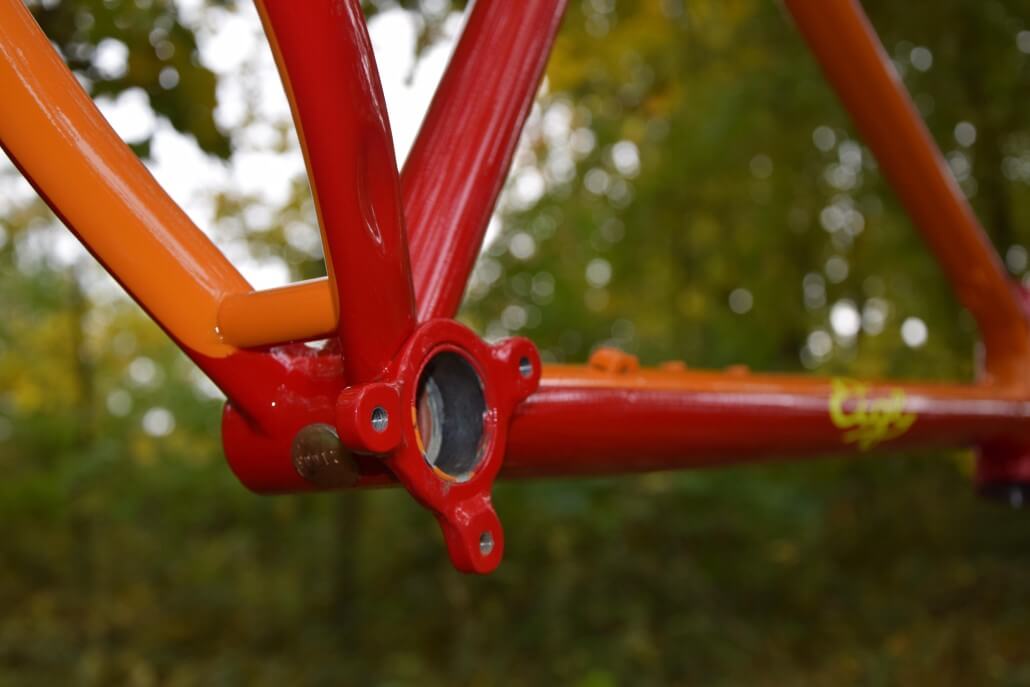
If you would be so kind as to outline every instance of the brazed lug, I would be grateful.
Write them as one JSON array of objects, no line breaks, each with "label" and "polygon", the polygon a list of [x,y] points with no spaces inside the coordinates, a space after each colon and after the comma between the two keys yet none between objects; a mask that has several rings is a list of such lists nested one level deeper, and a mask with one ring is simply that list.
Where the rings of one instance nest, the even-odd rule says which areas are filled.
[{"label": "brazed lug", "polygon": [[452,563],[461,572],[482,574],[490,572],[495,569],[503,557],[504,547],[504,534],[500,521],[493,508],[489,494],[484,494],[458,504],[450,511],[436,514],[437,516]]},{"label": "brazed lug", "polygon": [[[414,498],[432,512],[440,524],[451,561],[461,571],[482,574],[491,572],[500,562],[504,546],[503,529],[491,502],[491,489],[503,461],[509,419],[516,405],[538,386],[541,369],[540,357],[531,341],[516,336],[491,347],[464,326],[450,319],[425,321],[407,341],[385,374],[386,381],[341,392],[337,405],[337,421],[344,444],[365,449],[384,447],[372,452],[387,454],[381,464],[392,472]],[[380,416],[382,433],[391,435],[390,441],[376,444],[374,413],[381,406],[386,417]]]},{"label": "brazed lug", "polygon": [[525,398],[537,388],[541,376],[542,366],[538,351],[531,341],[522,337],[514,337],[502,341],[494,345],[491,349],[491,353],[497,367],[498,374],[501,378],[510,379],[512,383],[511,391],[515,401],[520,401]]},{"label": "brazed lug", "polygon": [[341,441],[356,452],[382,455],[391,452],[401,443],[402,429],[405,419],[396,385],[383,383],[372,383],[344,389],[337,398],[336,423]]}]

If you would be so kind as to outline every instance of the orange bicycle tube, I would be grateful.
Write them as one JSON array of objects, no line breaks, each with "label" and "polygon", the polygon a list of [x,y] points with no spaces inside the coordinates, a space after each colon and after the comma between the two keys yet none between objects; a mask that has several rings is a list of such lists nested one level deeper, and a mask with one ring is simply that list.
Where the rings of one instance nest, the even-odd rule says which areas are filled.
[{"label": "orange bicycle tube", "polygon": [[986,348],[986,381],[1026,389],[1030,375],[1030,327],[1016,285],[1009,280],[1001,262],[915,108],[857,0],[785,0],[798,27],[867,144],[872,149],[884,173],[914,223],[942,267],[960,302],[972,313],[978,325]]},{"label": "orange bicycle tube", "polygon": [[218,327],[224,342],[240,347],[255,347],[287,341],[300,341],[326,337],[336,328],[338,319],[333,301],[332,285],[327,278],[319,278],[271,289],[229,294],[222,300],[218,313]]},{"label": "orange bicycle tube", "polygon": [[[987,351],[985,375],[979,384],[917,383],[753,374],[739,366],[720,372],[695,371],[678,362],[642,370],[634,357],[614,350],[596,351],[587,367],[542,364],[533,343],[519,336],[490,346],[453,319],[564,9],[564,0],[476,2],[403,175],[398,176],[384,100],[359,0],[257,0],[297,121],[322,231],[330,277],[257,293],[159,186],[102,116],[19,0],[0,0],[0,143],[46,201],[141,305],[227,395],[221,433],[226,456],[240,480],[256,492],[380,485],[398,480],[439,519],[453,560],[460,569],[486,573],[500,561],[504,539],[490,497],[494,476],[584,475],[721,465],[782,455],[803,456],[925,446],[971,446],[978,451],[976,482],[987,493],[1030,495],[1030,328],[1020,287],[1010,281],[856,0],[784,0],[889,182],[981,330]],[[324,336],[325,346],[304,346],[299,340]]]},{"label": "orange bicycle tube", "polygon": [[183,344],[209,357],[225,357],[235,350],[221,339],[216,329],[218,303],[228,294],[250,291],[250,285],[163,190],[140,161],[112,129],[58,55],[20,0],[0,0],[0,142],[27,178],[76,235],[138,301]]}]

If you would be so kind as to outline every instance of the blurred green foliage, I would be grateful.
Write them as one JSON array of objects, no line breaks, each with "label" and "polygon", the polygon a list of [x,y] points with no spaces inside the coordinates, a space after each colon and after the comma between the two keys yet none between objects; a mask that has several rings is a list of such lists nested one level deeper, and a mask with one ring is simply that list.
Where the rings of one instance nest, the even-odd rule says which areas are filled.
[{"label": "blurred green foliage", "polygon": [[[661,685],[666,684],[1030,684],[1030,519],[976,499],[969,486],[969,455],[953,452],[741,468],[725,471],[501,485],[495,498],[507,532],[506,562],[491,578],[462,577],[449,567],[434,522],[400,490],[260,498],[239,487],[219,455],[219,405],[183,358],[130,302],[95,299],[96,271],[26,258],[52,221],[37,203],[0,206],[0,502],[0,685],[105,684]],[[462,318],[494,337],[517,331],[534,337],[549,359],[581,361],[601,342],[621,346],[651,364],[675,358],[701,368],[745,362],[756,369],[970,379],[975,328],[953,299],[778,4],[761,0],[572,1],[505,203],[502,226],[478,265]],[[1016,277],[1026,271],[1030,205],[1030,4],[1022,0],[945,0],[929,5],[868,0],[868,11],[949,162]],[[213,115],[217,76],[197,58],[194,30],[169,2],[41,2],[36,16],[95,96],[141,87],[155,110],[212,156],[229,157],[239,132],[220,130]],[[254,254],[284,253],[296,277],[318,275],[322,266],[277,228],[247,235]],[[445,1],[410,4],[423,48],[436,38],[450,7]],[[105,38],[129,46],[128,69],[116,77],[98,70],[91,57]],[[299,180],[280,224],[314,216],[305,185]],[[909,317],[926,322],[926,343],[906,346],[899,331]],[[859,312],[864,329],[842,336],[833,308]],[[227,193],[217,199],[219,218],[242,214],[247,200]]]},{"label": "blurred green foliage", "polygon": [[[200,63],[194,32],[180,21],[175,5],[167,2],[115,0],[85,0],[73,2],[47,2],[29,3],[38,21],[93,96],[116,94],[132,87],[142,88],[147,94],[151,107],[180,131],[192,134],[203,151],[225,158],[230,154],[229,138],[214,125],[216,75]],[[116,41],[127,50],[127,65],[116,74],[107,72],[96,62],[97,46],[106,41]],[[144,155],[149,153],[149,140],[136,145],[137,152]],[[212,5],[225,5],[224,0],[213,0]]]}]

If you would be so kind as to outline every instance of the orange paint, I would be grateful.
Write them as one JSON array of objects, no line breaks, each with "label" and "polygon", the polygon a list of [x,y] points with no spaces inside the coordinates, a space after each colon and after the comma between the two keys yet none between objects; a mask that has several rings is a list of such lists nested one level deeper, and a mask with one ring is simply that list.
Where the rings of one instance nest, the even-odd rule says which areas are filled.
[{"label": "orange paint", "polygon": [[969,310],[976,320],[986,347],[986,381],[1026,389],[1030,383],[1030,328],[1019,294],[925,126],[857,0],[785,0],[787,8],[864,139],[874,153],[882,171],[947,276],[960,302]]},{"label": "orange paint", "polygon": [[587,364],[592,368],[603,372],[616,373],[636,372],[640,367],[638,358],[619,349],[608,347],[603,347],[593,351]]},{"label": "orange paint", "polygon": [[157,320],[185,346],[211,357],[224,357],[236,350],[221,340],[216,330],[218,303],[228,294],[251,290],[247,282],[163,190],[129,148],[119,138],[72,75],[20,0],[0,0],[0,143],[39,192],[75,234],[133,296]]},{"label": "orange paint", "polygon": [[232,345],[242,347],[252,347],[286,342],[324,338],[332,335],[337,323],[332,290],[328,281],[323,278],[292,284],[274,289],[229,295],[222,302],[218,314],[218,326],[223,340]]},{"label": "orange paint", "polygon": [[[283,55],[277,38],[269,18],[265,0],[255,0],[255,4],[289,104],[292,118],[301,148],[309,181],[312,178],[310,152],[302,121],[298,114],[298,106],[291,78],[285,67]],[[309,281],[322,283],[327,291],[332,304],[333,322],[330,329],[322,332],[326,336],[331,335],[337,326],[339,309],[338,294],[335,284],[334,267],[329,244],[326,237],[322,206],[319,200],[317,185],[309,183],[315,207],[322,240],[327,276]],[[306,310],[304,302],[316,292],[312,287],[286,285],[277,296],[277,302],[286,307],[292,300],[296,303],[294,307],[300,310]],[[313,322],[308,328],[313,327]]]},{"label": "orange paint", "polygon": [[[752,373],[743,371],[738,368],[722,371],[660,368],[626,367],[616,370],[601,369],[592,364],[588,366],[551,364],[543,366],[541,388],[598,388],[659,391],[706,392],[744,395],[762,393],[808,394],[828,397],[833,391],[834,379],[804,375]],[[873,394],[899,389],[909,394],[943,400],[991,401],[1005,402],[1028,400],[1028,396],[1017,389],[982,385],[893,380],[873,381],[862,381]]]}]

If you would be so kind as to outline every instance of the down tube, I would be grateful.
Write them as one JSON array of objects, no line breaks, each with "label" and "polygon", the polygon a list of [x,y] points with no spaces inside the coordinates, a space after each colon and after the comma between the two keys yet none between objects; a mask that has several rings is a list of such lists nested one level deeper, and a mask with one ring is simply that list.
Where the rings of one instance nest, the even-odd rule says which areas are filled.
[{"label": "down tube", "polygon": [[865,383],[848,380],[689,372],[670,377],[659,372],[624,375],[573,373],[545,369],[541,389],[524,402],[512,420],[503,474],[509,477],[533,477],[606,474],[725,465],[782,457],[866,452],[910,447],[949,446],[962,447],[985,443],[1024,443],[1030,436],[1030,402],[979,387],[954,385]]}]

